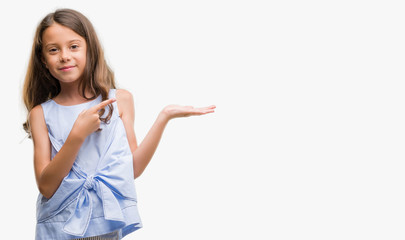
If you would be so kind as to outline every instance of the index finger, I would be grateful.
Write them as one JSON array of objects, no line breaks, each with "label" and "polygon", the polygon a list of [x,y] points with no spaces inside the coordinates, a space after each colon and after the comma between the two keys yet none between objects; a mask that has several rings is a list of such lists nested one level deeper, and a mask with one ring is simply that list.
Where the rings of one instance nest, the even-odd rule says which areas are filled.
[{"label": "index finger", "polygon": [[116,99],[114,98],[110,98],[112,99],[108,99],[92,107],[91,109],[95,111],[98,111],[102,109],[107,106],[107,105],[112,103],[116,101]]}]

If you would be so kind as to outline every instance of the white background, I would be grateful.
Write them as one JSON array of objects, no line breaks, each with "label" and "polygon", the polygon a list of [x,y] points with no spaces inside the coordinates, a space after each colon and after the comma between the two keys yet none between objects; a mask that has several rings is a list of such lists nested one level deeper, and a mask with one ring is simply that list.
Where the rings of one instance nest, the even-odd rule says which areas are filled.
[{"label": "white background", "polygon": [[135,132],[140,143],[161,109],[168,104],[202,106],[217,105],[216,112],[205,116],[176,119],[168,124],[157,152],[142,176],[135,180],[143,228],[129,235],[126,239],[281,239],[404,239],[405,211],[404,172],[405,116],[404,112],[405,16],[402,1],[291,1],[225,0],[185,1],[83,1],[11,1],[0,5],[1,53],[0,61],[1,79],[1,159],[3,163],[0,171],[2,239],[33,239],[35,231],[35,203],[38,192],[34,177],[32,143],[21,128],[26,115],[21,99],[21,91],[36,26],[46,14],[60,7],[72,8],[80,11],[92,21],[105,49],[108,62],[115,72],[118,85],[132,92],[135,100]]}]

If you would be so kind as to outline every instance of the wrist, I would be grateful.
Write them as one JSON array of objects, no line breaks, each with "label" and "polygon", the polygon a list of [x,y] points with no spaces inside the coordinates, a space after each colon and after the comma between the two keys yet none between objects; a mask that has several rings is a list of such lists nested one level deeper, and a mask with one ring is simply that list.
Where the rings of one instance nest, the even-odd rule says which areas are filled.
[{"label": "wrist", "polygon": [[87,136],[83,136],[85,135],[81,133],[76,131],[73,128],[72,131],[70,133],[68,137],[69,137],[72,141],[81,143],[85,141],[86,137]]},{"label": "wrist", "polygon": [[171,119],[169,114],[164,110],[166,109],[163,109],[159,114],[157,120],[162,122],[166,124],[167,123],[168,123],[170,119]]}]

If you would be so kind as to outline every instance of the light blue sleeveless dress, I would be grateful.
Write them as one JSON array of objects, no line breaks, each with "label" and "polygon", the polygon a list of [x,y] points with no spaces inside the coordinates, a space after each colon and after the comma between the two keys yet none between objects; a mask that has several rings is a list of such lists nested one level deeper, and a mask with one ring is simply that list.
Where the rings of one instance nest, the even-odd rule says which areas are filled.
[{"label": "light blue sleeveless dress", "polygon": [[[118,230],[120,239],[143,226],[137,208],[137,196],[134,183],[133,164],[133,156],[131,152],[122,120],[119,116],[116,102],[114,102],[112,118],[108,124],[101,122],[100,127],[103,131],[91,133],[85,140],[69,173],[63,180],[57,190],[51,198],[47,200],[40,192],[37,201],[37,211],[36,240],[44,240],[55,239],[59,240],[80,238],[100,235],[110,233]],[[101,102],[101,94],[95,99],[89,102],[71,106],[62,106],[51,100],[41,104],[52,147],[51,160],[55,156],[66,140],[79,113]],[[116,89],[110,89],[109,98],[115,98]],[[108,114],[109,108],[105,107],[104,117]]]}]

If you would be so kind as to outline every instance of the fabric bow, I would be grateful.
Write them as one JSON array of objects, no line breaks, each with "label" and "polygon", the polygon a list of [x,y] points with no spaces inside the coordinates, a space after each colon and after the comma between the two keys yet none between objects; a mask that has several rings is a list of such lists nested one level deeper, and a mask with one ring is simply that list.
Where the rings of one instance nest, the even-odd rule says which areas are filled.
[{"label": "fabric bow", "polygon": [[77,175],[82,176],[82,186],[75,204],[75,209],[63,226],[63,231],[72,235],[83,236],[85,233],[89,224],[92,213],[93,205],[93,201],[89,190],[94,190],[103,202],[103,206],[104,216],[106,220],[122,222],[123,227],[125,224],[124,218],[119,203],[113,193],[112,190],[107,183],[108,178],[99,173],[93,176],[88,176],[82,171],[75,166],[71,168]]},{"label": "fabric bow", "polygon": [[[102,202],[104,217],[107,220],[116,221],[118,225],[125,226],[125,220],[119,203],[117,197],[124,199],[136,201],[136,194],[132,178],[133,174],[132,169],[128,167],[128,161],[132,162],[132,156],[130,152],[128,153],[124,146],[111,146],[112,144],[121,145],[117,143],[111,143],[111,145],[105,146],[105,152],[101,153],[100,162],[102,167],[98,168],[93,175],[89,175],[75,163],[74,163],[70,172],[63,180],[59,188],[48,202],[44,202],[49,207],[44,207],[38,216],[40,222],[46,221],[71,204],[75,205],[74,210],[68,218],[64,225],[62,230],[71,235],[80,236],[84,236],[89,225],[93,209],[93,200],[89,191],[94,190]],[[51,142],[56,151],[59,151],[63,143],[57,141],[50,133],[49,135]]]}]

